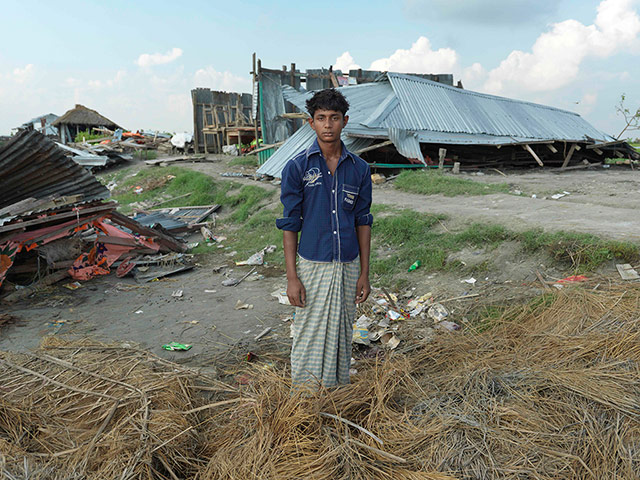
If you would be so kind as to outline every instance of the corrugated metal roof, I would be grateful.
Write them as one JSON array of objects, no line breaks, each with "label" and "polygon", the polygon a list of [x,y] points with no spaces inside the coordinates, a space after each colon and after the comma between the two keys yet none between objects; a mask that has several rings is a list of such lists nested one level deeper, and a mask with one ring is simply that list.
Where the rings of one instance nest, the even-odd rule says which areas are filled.
[{"label": "corrugated metal roof", "polygon": [[595,128],[575,113],[542,105],[459,89],[421,78],[388,72],[387,77],[399,101],[399,108],[381,122],[372,122],[369,126],[383,126],[402,128],[409,130],[423,130],[438,132],[477,134],[545,140],[585,141],[588,136],[599,141],[609,137]]},{"label": "corrugated metal roof", "polygon": [[23,131],[6,144],[0,148],[0,209],[28,198],[42,199],[51,195],[60,196],[83,195],[83,201],[95,200],[108,198],[110,194],[107,188],[100,183],[91,173],[67,157],[65,152],[40,133],[33,131]]}]

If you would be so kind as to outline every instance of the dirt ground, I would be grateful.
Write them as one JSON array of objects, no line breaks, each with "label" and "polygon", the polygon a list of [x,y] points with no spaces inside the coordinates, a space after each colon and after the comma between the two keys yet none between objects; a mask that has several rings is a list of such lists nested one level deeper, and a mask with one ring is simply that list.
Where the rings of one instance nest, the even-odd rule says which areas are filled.
[{"label": "dirt ground", "polygon": [[[20,323],[0,328],[0,350],[28,350],[34,348],[45,335],[89,336],[105,342],[132,342],[174,361],[188,362],[206,366],[217,355],[225,351],[258,351],[266,343],[276,341],[287,342],[289,337],[289,321],[294,308],[279,304],[271,293],[285,287],[286,281],[282,271],[268,267],[258,267],[258,272],[236,287],[221,286],[227,271],[235,278],[244,275],[251,267],[236,267],[222,250],[204,257],[195,269],[158,282],[138,284],[131,278],[117,279],[114,274],[85,282],[83,288],[71,292],[58,284],[28,300],[11,306],[1,306],[2,312],[12,314],[21,319]],[[640,173],[626,166],[592,171],[575,171],[557,174],[546,171],[506,172],[506,177],[496,172],[488,172],[484,175],[461,174],[466,178],[482,182],[505,182],[522,195],[503,194],[469,197],[425,196],[405,193],[394,189],[391,182],[374,187],[374,202],[425,212],[444,213],[450,217],[441,227],[453,229],[468,222],[496,222],[513,229],[539,228],[587,232],[610,238],[635,242],[640,242],[640,222],[635,210],[640,198]],[[438,299],[477,294],[472,298],[448,302],[453,318],[463,324],[471,307],[480,303],[506,302],[542,292],[542,285],[536,280],[535,269],[559,278],[566,273],[549,268],[550,260],[543,255],[523,257],[517,245],[507,242],[496,250],[466,249],[453,255],[449,260],[458,260],[468,267],[469,274],[418,271],[405,275],[415,289],[408,292],[418,296],[431,291]],[[219,176],[224,172],[253,172],[250,168],[228,167],[228,157],[211,156],[208,162],[176,164],[214,176],[218,180],[257,184],[254,179]],[[187,352],[168,352],[161,349],[161,345],[173,341],[192,344],[193,348]],[[267,327],[274,329],[262,341],[253,339]],[[254,305],[251,310],[235,310],[238,301]],[[257,183],[270,190],[280,190],[278,186],[265,181]],[[564,190],[569,194],[555,201],[549,197]],[[170,294],[183,289],[183,298],[176,298]],[[488,270],[479,267],[488,261],[493,266]],[[227,266],[219,273],[214,273],[214,266]],[[139,163],[134,168],[156,168]],[[476,281],[472,284],[464,281],[473,275]]]}]

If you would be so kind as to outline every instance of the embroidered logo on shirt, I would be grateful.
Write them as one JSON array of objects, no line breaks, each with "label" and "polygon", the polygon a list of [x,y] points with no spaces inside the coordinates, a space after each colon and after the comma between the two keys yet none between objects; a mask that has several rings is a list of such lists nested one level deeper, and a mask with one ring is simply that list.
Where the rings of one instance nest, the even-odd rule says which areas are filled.
[{"label": "embroidered logo on shirt", "polygon": [[305,182],[305,187],[310,186],[314,186],[319,185],[318,180],[322,177],[322,173],[321,173],[319,168],[313,167],[307,171],[303,177],[303,181]]}]

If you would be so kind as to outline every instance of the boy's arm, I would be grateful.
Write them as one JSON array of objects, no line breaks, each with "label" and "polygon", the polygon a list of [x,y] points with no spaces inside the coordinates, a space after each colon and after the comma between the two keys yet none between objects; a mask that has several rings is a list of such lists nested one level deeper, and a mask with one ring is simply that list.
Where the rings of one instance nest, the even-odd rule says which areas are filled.
[{"label": "boy's arm", "polygon": [[356,287],[356,303],[361,303],[367,300],[370,293],[369,271],[370,259],[371,231],[371,226],[373,222],[373,217],[370,212],[372,200],[372,186],[370,170],[368,165],[363,175],[356,204],[355,210],[356,229],[359,246],[361,272]]},{"label": "boy's arm", "polygon": [[283,169],[281,187],[281,201],[284,208],[283,217],[276,220],[277,227],[283,231],[283,245],[287,277],[287,295],[292,306],[304,307],[306,296],[305,289],[297,275],[296,266],[296,261],[298,241],[298,233],[302,227],[302,207],[303,195],[302,178],[300,170],[294,162],[290,161]]},{"label": "boy's arm", "polygon": [[298,232],[283,230],[283,243],[286,269],[287,283],[287,296],[292,306],[305,307],[306,295],[306,291],[302,283],[297,275],[296,266],[296,261],[298,237]]},{"label": "boy's arm", "polygon": [[360,260],[360,275],[357,282],[356,289],[356,304],[363,303],[368,297],[371,291],[369,277],[370,252],[371,234],[371,225],[360,225],[356,227],[359,246]]}]

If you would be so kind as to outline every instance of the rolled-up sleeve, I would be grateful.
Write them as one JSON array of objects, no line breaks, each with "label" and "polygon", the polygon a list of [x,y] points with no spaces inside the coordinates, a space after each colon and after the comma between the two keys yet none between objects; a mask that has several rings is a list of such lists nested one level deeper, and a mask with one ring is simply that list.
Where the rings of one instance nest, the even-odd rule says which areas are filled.
[{"label": "rolled-up sleeve", "polygon": [[276,220],[277,229],[298,232],[302,229],[302,215],[303,185],[302,178],[299,170],[293,161],[289,161],[285,166],[282,172],[281,189],[281,194],[280,198],[283,205],[283,217]]},{"label": "rolled-up sleeve", "polygon": [[370,212],[370,208],[372,203],[372,186],[370,170],[369,166],[367,166],[365,174],[363,177],[362,182],[360,186],[359,193],[355,208],[355,218],[356,226],[367,225],[372,225],[373,221],[373,216]]}]

